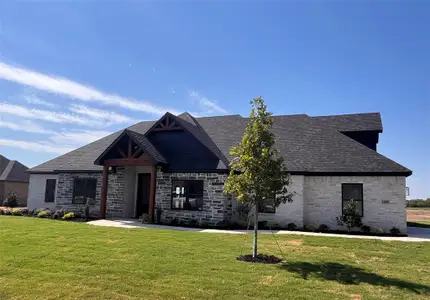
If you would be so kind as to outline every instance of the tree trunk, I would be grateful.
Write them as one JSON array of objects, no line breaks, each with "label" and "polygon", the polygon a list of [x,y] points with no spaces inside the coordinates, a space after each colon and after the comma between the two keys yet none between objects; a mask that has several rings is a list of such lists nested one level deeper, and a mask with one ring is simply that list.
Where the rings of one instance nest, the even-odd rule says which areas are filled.
[{"label": "tree trunk", "polygon": [[255,208],[254,221],[254,231],[253,248],[253,258],[257,257],[258,252],[257,249],[257,244],[258,226],[258,209],[256,204]]}]

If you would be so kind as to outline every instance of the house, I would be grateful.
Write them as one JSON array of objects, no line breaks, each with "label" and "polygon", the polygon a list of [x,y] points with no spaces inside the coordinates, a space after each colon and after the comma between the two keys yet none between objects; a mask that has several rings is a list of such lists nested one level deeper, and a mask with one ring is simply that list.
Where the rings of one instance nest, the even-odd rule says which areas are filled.
[{"label": "house", "polygon": [[[228,175],[231,146],[239,144],[249,119],[236,115],[196,118],[188,113],[177,115],[167,113],[157,121],[144,121],[30,169],[30,184],[28,202],[30,208],[48,207],[69,210],[83,210],[87,199],[95,199],[95,210],[101,218],[136,218],[146,213],[152,220],[157,212],[161,212],[160,218],[163,222],[196,220],[214,225],[236,218],[237,202],[223,193],[223,185]],[[408,169],[378,153],[377,146],[382,127],[380,113],[359,114],[312,117],[304,114],[274,116],[273,132],[276,136],[276,144],[291,175],[291,189],[295,194],[292,203],[283,204],[276,208],[268,207],[261,215],[261,219],[275,221],[282,225],[294,222],[297,226],[326,224],[332,228],[337,228],[336,217],[341,215],[344,204],[351,199],[357,201],[365,225],[387,231],[394,226],[406,233],[405,194],[405,178],[413,173]]]},{"label": "house", "polygon": [[27,202],[28,189],[29,179],[29,174],[27,173],[28,167],[15,160],[10,160],[0,154],[0,206],[10,193],[14,192],[18,195],[18,200],[21,206],[26,206]]}]

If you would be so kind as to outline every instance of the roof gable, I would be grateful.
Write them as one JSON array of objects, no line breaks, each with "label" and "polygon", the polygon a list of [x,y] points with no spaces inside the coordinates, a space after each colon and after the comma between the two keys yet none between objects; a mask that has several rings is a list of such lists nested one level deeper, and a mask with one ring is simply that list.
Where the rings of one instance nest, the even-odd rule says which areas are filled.
[{"label": "roof gable", "polygon": [[166,160],[164,158],[144,135],[135,132],[127,129],[125,129],[100,155],[94,162],[94,164],[99,165],[103,165],[103,163],[106,159],[115,158],[135,158],[139,157],[143,154],[147,154],[153,159],[154,163],[166,163]]},{"label": "roof gable", "polygon": [[8,160],[8,161],[7,165],[3,168],[3,170],[0,174],[0,180],[3,181],[27,182],[29,181],[29,175],[26,171],[28,170],[28,167],[15,160]]}]

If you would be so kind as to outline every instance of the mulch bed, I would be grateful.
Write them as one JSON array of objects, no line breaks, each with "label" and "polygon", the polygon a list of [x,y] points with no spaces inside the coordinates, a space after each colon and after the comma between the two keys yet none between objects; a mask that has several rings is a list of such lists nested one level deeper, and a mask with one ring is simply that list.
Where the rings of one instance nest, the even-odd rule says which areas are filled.
[{"label": "mulch bed", "polygon": [[254,257],[250,254],[248,255],[242,255],[237,257],[237,260],[255,263],[275,264],[282,262],[282,259],[272,255],[260,254],[259,254],[255,257]]}]

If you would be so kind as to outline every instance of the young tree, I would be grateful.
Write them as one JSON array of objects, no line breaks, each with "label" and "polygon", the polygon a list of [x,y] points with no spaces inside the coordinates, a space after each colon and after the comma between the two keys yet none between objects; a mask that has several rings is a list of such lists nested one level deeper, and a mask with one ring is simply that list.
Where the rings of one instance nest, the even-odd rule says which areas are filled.
[{"label": "young tree", "polygon": [[342,215],[336,218],[339,226],[346,226],[348,230],[349,233],[352,227],[360,227],[364,224],[362,224],[362,219],[361,214],[358,213],[356,203],[354,200],[352,200],[344,207]]},{"label": "young tree", "polygon": [[231,168],[229,176],[224,186],[225,192],[234,196],[239,201],[253,205],[255,207],[254,220],[254,230],[253,257],[257,257],[258,217],[258,211],[267,205],[279,206],[281,203],[292,202],[292,194],[287,191],[290,179],[284,164],[283,158],[279,155],[279,151],[275,147],[275,136],[270,130],[272,126],[273,122],[272,114],[266,110],[267,108],[262,97],[258,97],[253,99],[250,103],[252,107],[250,115],[250,120],[241,141],[239,145],[232,148],[230,153],[234,157],[230,166]]}]

